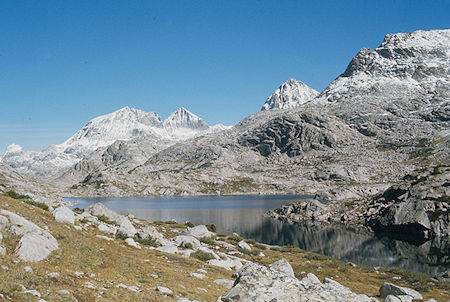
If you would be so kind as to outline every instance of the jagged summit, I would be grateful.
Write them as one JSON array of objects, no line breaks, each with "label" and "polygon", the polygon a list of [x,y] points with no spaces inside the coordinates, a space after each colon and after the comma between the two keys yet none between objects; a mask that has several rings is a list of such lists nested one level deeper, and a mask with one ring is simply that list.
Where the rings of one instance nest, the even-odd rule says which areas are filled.
[{"label": "jagged summit", "polygon": [[0,161],[16,169],[22,173],[40,177],[48,177],[73,165],[99,148],[104,148],[119,140],[126,141],[134,139],[148,139],[165,141],[169,144],[207,133],[220,131],[229,128],[224,126],[218,126],[210,127],[199,117],[184,108],[179,109],[173,113],[163,122],[158,114],[154,112],[147,112],[126,106],[111,113],[94,118],[67,140],[60,144],[50,146],[41,152],[23,150],[19,145],[13,144],[9,146],[4,154],[0,157]]},{"label": "jagged summit", "polygon": [[281,84],[277,90],[268,97],[261,110],[280,109],[294,108],[309,101],[314,98],[319,94],[318,92],[302,82],[292,78]]},{"label": "jagged summit", "polygon": [[449,63],[450,49],[450,30],[433,30],[429,31],[419,31],[386,35],[381,45],[374,50],[366,48],[360,50],[351,61],[344,73],[331,83],[313,102],[317,103],[332,102],[339,102],[347,100],[357,101],[362,98],[369,99],[374,102],[384,102],[388,100],[403,99],[429,101],[437,97],[441,99],[448,99],[450,88]]},{"label": "jagged summit", "polygon": [[163,126],[169,128],[181,128],[198,129],[202,129],[204,130],[209,128],[208,124],[202,119],[186,109],[181,107],[164,120]]}]

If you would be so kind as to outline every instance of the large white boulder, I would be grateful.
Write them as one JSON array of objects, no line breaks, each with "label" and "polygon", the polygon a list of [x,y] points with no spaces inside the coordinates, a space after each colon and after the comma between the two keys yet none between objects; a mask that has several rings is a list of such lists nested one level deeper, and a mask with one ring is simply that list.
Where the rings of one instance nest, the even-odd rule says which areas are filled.
[{"label": "large white boulder", "polygon": [[245,250],[250,251],[252,250],[250,246],[243,240],[242,240],[238,242],[238,246],[242,249]]},{"label": "large white boulder", "polygon": [[130,237],[134,237],[134,236],[137,232],[133,225],[132,224],[125,216],[117,231],[119,233],[125,234],[126,236]]},{"label": "large white boulder", "polygon": [[200,241],[196,238],[192,236],[180,235],[177,236],[173,238],[173,242],[178,246],[185,247],[186,244],[190,244],[191,245],[193,249],[198,249],[201,245]]},{"label": "large white boulder", "polygon": [[214,233],[210,232],[206,227],[205,225],[200,225],[190,228],[189,227],[181,232],[180,235],[183,235],[192,236],[198,239],[202,238],[203,237],[210,237],[214,235]]},{"label": "large white boulder", "polygon": [[138,230],[137,234],[139,237],[144,239],[150,237],[156,240],[156,242],[160,245],[167,245],[169,244],[169,240],[167,239],[160,233],[158,231],[154,226],[145,226],[145,227],[139,230]]},{"label": "large white boulder", "polygon": [[219,297],[217,301],[227,302],[246,301],[311,301],[339,301],[370,302],[375,300],[364,295],[359,295],[351,291],[337,282],[326,278],[323,283],[310,276],[307,278],[300,280],[294,277],[290,276],[290,270],[285,268],[289,263],[283,261],[270,268],[250,262],[247,263],[234,275],[236,279],[232,288]]},{"label": "large white boulder", "polygon": [[275,270],[287,276],[295,278],[294,272],[291,265],[289,263],[286,259],[283,258],[269,265],[269,269]]},{"label": "large white boulder", "polygon": [[6,210],[0,210],[0,215],[7,217],[8,221],[6,230],[21,237],[18,245],[16,248],[15,253],[21,260],[34,262],[43,260],[53,251],[59,248],[57,240],[47,231],[42,229],[33,223],[14,213]]},{"label": "large white boulder", "polygon": [[127,218],[126,217],[115,212],[109,209],[103,204],[99,202],[98,202],[86,208],[86,212],[90,213],[91,215],[98,216],[103,216],[107,217],[110,221],[117,223],[118,225],[122,224],[123,220]]},{"label": "large white boulder", "polygon": [[391,283],[389,283],[385,282],[381,287],[379,291],[380,291],[380,295],[383,299],[390,295],[398,297],[403,296],[410,296],[412,299],[417,300],[422,300],[423,296],[418,292],[412,289],[395,285]]},{"label": "large white boulder", "polygon": [[53,211],[53,216],[56,221],[63,223],[74,224],[75,218],[74,212],[67,207],[65,206],[60,206]]}]

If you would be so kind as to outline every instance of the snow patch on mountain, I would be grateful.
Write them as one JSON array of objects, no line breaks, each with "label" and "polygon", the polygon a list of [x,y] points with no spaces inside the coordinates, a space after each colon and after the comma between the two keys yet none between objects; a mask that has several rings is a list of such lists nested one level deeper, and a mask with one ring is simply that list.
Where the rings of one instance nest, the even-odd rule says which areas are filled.
[{"label": "snow patch on mountain", "polygon": [[0,161],[14,168],[21,173],[44,178],[54,176],[73,165],[99,148],[105,148],[118,140],[128,140],[142,138],[175,142],[187,139],[208,133],[220,131],[230,128],[221,124],[211,127],[199,117],[184,108],[180,108],[169,116],[166,120],[162,121],[160,116],[154,112],[146,112],[133,108],[125,107],[116,111],[93,119],[66,141],[60,144],[52,145],[41,152],[24,150],[18,144],[9,145],[4,154],[0,157]]},{"label": "snow patch on mountain", "polygon": [[261,110],[280,109],[284,109],[295,108],[311,100],[320,94],[318,92],[302,82],[292,78],[280,85],[280,87],[268,97]]}]

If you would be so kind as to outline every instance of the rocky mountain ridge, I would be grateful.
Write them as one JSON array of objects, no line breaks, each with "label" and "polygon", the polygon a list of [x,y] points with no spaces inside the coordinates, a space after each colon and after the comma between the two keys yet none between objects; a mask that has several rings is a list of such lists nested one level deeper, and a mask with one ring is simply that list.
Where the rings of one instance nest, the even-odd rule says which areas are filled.
[{"label": "rocky mountain ridge", "polygon": [[338,200],[363,197],[381,192],[418,167],[426,163],[426,157],[415,157],[416,152],[425,152],[424,145],[430,144],[430,149],[439,146],[431,143],[445,137],[449,127],[448,111],[449,101],[449,29],[405,34],[388,35],[380,47],[373,51],[363,50],[352,60],[344,73],[334,81],[317,98],[293,108],[261,111],[248,117],[229,130],[214,134],[210,134],[175,144],[151,154],[147,159],[133,168],[119,164],[113,168],[86,171],[82,182],[69,182],[72,187],[70,194],[77,196],[124,196],[224,194],[277,194],[281,193],[318,194],[327,199]]},{"label": "rocky mountain ridge", "polygon": [[116,111],[93,119],[66,141],[60,144],[51,146],[41,152],[31,151],[26,151],[16,144],[10,145],[0,159],[4,163],[14,168],[21,173],[36,177],[47,178],[57,175],[75,164],[99,148],[103,149],[119,140],[129,140],[138,138],[159,141],[163,140],[170,143],[191,138],[202,134],[219,131],[229,128],[220,124],[210,127],[200,118],[184,108],[179,109],[171,114],[166,120],[162,121],[160,116],[154,112],[146,112],[133,108],[125,107]]}]

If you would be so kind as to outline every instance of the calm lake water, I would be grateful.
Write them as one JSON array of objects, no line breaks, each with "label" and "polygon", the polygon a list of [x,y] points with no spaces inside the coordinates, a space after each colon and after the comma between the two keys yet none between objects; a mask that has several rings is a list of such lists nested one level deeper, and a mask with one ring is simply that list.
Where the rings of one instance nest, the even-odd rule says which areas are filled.
[{"label": "calm lake water", "polygon": [[432,275],[450,268],[450,252],[446,243],[428,241],[419,246],[385,237],[378,237],[372,234],[364,234],[353,232],[342,227],[311,223],[293,224],[265,217],[264,213],[281,205],[290,203],[308,197],[288,195],[286,196],[230,196],[208,197],[168,198],[122,198],[92,199],[66,198],[67,201],[78,201],[76,207],[85,208],[96,202],[101,202],[109,208],[122,214],[130,213],[141,219],[154,220],[175,220],[179,222],[191,221],[195,224],[201,224],[214,223],[220,233],[231,234],[235,232],[246,238],[269,244],[280,245],[295,245],[307,251],[323,254],[340,260],[352,262],[361,265],[392,267],[399,267]]}]

